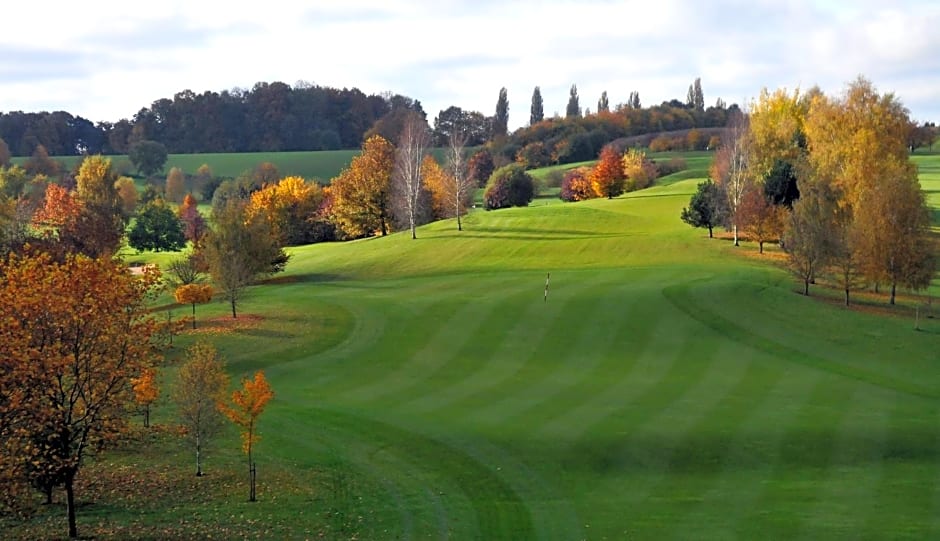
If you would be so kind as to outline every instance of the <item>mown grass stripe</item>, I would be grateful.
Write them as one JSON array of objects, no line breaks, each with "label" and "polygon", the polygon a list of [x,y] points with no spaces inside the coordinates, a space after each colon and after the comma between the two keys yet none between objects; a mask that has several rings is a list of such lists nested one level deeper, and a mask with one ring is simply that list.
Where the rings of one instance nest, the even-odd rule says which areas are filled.
[{"label": "mown grass stripe", "polygon": [[854,395],[858,383],[835,376],[822,375],[816,383],[785,432],[771,472],[765,479],[765,486],[746,515],[739,522],[741,531],[745,537],[761,536],[761,532],[775,531],[783,538],[794,538],[799,535],[819,534],[819,538],[824,538],[829,532],[810,515],[818,500],[821,484],[834,456],[838,428],[842,422],[846,411],[840,407]]}]

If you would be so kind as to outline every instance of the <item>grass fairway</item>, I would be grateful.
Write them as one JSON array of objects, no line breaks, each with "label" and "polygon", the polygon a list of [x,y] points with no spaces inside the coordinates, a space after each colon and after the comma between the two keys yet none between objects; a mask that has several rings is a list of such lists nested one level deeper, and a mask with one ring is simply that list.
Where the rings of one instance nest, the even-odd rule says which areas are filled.
[{"label": "grass fairway", "polygon": [[[918,333],[904,315],[876,316],[800,296],[787,274],[757,257],[682,224],[677,217],[699,180],[687,177],[620,198],[568,204],[543,200],[531,208],[472,213],[459,233],[451,220],[422,227],[416,241],[405,235],[297,249],[285,275],[252,290],[242,311],[262,317],[255,325],[212,335],[237,376],[263,367],[277,395],[260,423],[263,440],[257,445],[261,502],[246,505],[244,486],[224,475],[204,478],[217,488],[189,501],[156,501],[141,515],[127,510],[130,504],[99,502],[79,511],[80,527],[136,521],[166,535],[235,527],[234,537],[370,539],[884,539],[940,537],[940,325],[930,322]],[[938,157],[918,158],[929,191],[939,189]],[[173,473],[188,471],[187,454],[153,455]],[[221,451],[206,468],[241,467],[235,452]],[[225,313],[224,304],[199,307],[203,321]],[[546,273],[552,273],[548,301],[542,300]],[[218,445],[237,446],[232,435]]]}]

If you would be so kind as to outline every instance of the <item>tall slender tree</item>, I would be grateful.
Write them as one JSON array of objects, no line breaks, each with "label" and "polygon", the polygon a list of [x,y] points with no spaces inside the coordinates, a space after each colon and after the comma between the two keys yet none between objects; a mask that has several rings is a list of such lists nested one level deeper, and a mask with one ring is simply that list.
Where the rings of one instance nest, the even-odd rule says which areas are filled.
[{"label": "tall slender tree", "polygon": [[193,445],[195,453],[196,476],[203,476],[202,466],[204,451],[208,443],[221,427],[223,418],[218,405],[223,402],[229,383],[224,361],[212,344],[200,341],[190,346],[186,353],[186,360],[179,370],[179,376],[174,395],[180,419],[186,430],[186,435]]},{"label": "tall slender tree", "polygon": [[581,116],[581,109],[579,103],[579,98],[576,84],[573,84],[570,89],[569,98],[566,109],[566,118],[577,118]]},{"label": "tall slender tree", "polygon": [[403,221],[407,223],[413,239],[416,239],[416,227],[424,221],[424,216],[427,212],[427,199],[422,178],[422,164],[430,143],[430,132],[426,122],[419,116],[413,113],[405,122],[396,151],[395,164],[392,179],[393,190],[395,197],[397,210],[403,214]]},{"label": "tall slender tree", "polygon": [[507,88],[503,87],[500,90],[496,107],[496,111],[492,128],[492,137],[495,138],[508,135],[508,127],[509,109]]},{"label": "tall slender tree", "polygon": [[607,92],[605,89],[602,93],[597,105],[597,112],[600,113],[605,112],[609,112],[609,102]]},{"label": "tall slender tree", "polygon": [[542,121],[544,117],[543,100],[539,85],[534,88],[531,102],[530,113],[530,119],[529,124],[532,125]]}]

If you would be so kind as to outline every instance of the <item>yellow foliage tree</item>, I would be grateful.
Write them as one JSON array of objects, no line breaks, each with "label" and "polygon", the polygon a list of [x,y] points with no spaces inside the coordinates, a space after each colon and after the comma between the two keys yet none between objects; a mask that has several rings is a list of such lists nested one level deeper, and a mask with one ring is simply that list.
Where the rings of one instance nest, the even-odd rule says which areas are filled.
[{"label": "yellow foliage tree", "polygon": [[764,88],[757,99],[750,104],[750,142],[752,146],[749,166],[754,179],[765,179],[778,159],[795,165],[804,153],[805,137],[805,122],[810,102],[802,96],[798,89],[791,93],[784,89],[779,89],[771,92]]},{"label": "yellow foliage tree", "polygon": [[302,177],[290,176],[253,193],[245,209],[246,216],[250,219],[262,214],[270,225],[273,233],[279,240],[281,244],[288,245],[305,243],[307,226],[316,215],[326,196],[322,188],[315,182],[308,183]]},{"label": "yellow foliage tree", "polygon": [[218,431],[223,421],[220,405],[224,400],[229,383],[229,378],[225,371],[224,362],[213,345],[207,342],[201,341],[189,347],[186,353],[186,362],[180,367],[178,380],[174,393],[174,398],[181,421],[186,430],[186,436],[194,444],[196,464],[196,476],[203,476],[202,467],[203,451],[213,435]]},{"label": "yellow foliage tree", "polygon": [[192,328],[196,330],[196,304],[203,304],[212,301],[213,290],[212,285],[191,283],[182,285],[175,290],[174,295],[177,302],[181,304],[192,304]]},{"label": "yellow foliage tree", "polygon": [[443,219],[452,215],[453,211],[452,198],[453,200],[452,189],[454,183],[443,169],[431,155],[424,156],[421,166],[421,176],[424,182],[426,189],[431,193],[431,200],[434,219]]},{"label": "yellow foliage tree", "polygon": [[168,173],[166,178],[165,191],[165,199],[171,202],[178,203],[182,202],[183,198],[186,193],[185,186],[185,175],[181,168],[177,167],[172,167]]},{"label": "yellow foliage tree", "polygon": [[334,219],[348,237],[359,237],[368,236],[380,231],[383,236],[389,232],[390,212],[390,181],[395,159],[395,150],[393,145],[380,136],[374,135],[365,141],[359,156],[355,157],[347,168],[331,181],[332,206]]}]

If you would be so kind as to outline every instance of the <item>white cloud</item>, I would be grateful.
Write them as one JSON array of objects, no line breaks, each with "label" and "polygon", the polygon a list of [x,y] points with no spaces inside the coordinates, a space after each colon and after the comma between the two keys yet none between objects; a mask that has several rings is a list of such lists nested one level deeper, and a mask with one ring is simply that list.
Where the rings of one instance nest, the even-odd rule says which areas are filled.
[{"label": "white cloud", "polygon": [[309,81],[328,86],[357,87],[370,94],[388,90],[420,99],[431,118],[451,104],[492,114],[500,86],[509,89],[511,127],[526,123],[532,89],[541,86],[547,114],[564,111],[570,85],[577,83],[582,107],[594,108],[601,92],[607,90],[612,103],[624,102],[631,91],[638,90],[645,105],[683,96],[690,81],[701,75],[708,104],[720,96],[730,103],[746,101],[764,88],[820,85],[827,92],[837,92],[859,73],[868,76],[882,91],[894,91],[919,120],[940,120],[940,31],[940,6],[930,1],[793,3],[727,0],[710,2],[680,0],[640,1],[406,1],[353,0],[344,2],[230,1],[221,10],[218,4],[176,0],[149,7],[117,0],[98,0],[82,3],[55,0],[42,5],[43,40],[35,39],[35,6],[16,2],[4,8],[5,28],[0,39],[0,110],[67,110],[94,120],[118,120],[157,100],[188,88],[198,92],[250,86],[259,81]]}]

